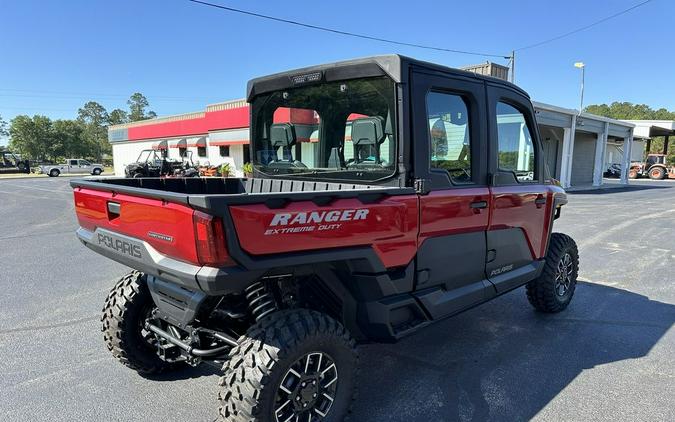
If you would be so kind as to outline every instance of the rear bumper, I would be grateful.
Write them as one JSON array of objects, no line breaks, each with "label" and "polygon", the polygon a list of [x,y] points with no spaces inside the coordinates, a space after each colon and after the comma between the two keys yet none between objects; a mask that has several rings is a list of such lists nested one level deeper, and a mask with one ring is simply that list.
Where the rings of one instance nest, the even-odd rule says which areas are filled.
[{"label": "rear bumper", "polygon": [[176,284],[191,290],[200,290],[209,295],[220,295],[240,292],[261,275],[256,271],[249,271],[239,266],[222,268],[199,266],[173,259],[159,252],[146,242],[139,239],[117,233],[101,228],[91,231],[80,227],[75,233],[82,243],[90,249],[99,254],[137,270],[156,277],[164,281]]}]

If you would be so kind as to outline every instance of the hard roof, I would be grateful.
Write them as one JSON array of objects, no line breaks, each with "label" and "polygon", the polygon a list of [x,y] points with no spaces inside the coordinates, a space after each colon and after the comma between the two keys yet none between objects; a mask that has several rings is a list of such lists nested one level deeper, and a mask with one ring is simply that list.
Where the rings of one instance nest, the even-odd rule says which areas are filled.
[{"label": "hard roof", "polygon": [[527,93],[515,84],[496,78],[450,67],[423,61],[396,54],[389,55],[373,56],[324,64],[302,68],[290,70],[253,79],[249,81],[247,88],[247,97],[249,101],[256,95],[274,90],[287,88],[290,83],[290,78],[295,76],[323,72],[335,72],[339,70],[341,74],[351,76],[351,78],[367,76],[375,76],[373,66],[378,68],[397,83],[407,83],[408,71],[411,67],[417,67],[489,82],[510,87],[529,97]]}]

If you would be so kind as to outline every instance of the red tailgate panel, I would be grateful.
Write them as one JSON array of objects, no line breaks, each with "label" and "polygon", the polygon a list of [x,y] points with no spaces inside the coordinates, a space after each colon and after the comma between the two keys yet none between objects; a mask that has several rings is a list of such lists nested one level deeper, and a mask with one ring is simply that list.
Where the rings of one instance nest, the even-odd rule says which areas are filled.
[{"label": "red tailgate panel", "polygon": [[[198,265],[196,251],[192,209],[183,205],[163,202],[162,200],[144,198],[126,195],[87,189],[76,188],[74,191],[75,209],[80,226],[88,230],[93,231],[99,227],[145,241],[161,253],[171,257]],[[120,203],[120,213],[118,217],[111,216],[108,212],[108,202]],[[161,238],[152,237],[147,233],[152,233]]]},{"label": "red tailgate panel", "polygon": [[251,255],[260,255],[353,246],[372,246],[380,258],[384,266],[388,268],[407,265],[416,254],[418,221],[417,210],[417,195],[390,197],[374,204],[364,204],[356,199],[339,199],[326,206],[318,206],[310,201],[293,202],[281,209],[271,209],[262,204],[230,206],[230,210],[241,247]]}]

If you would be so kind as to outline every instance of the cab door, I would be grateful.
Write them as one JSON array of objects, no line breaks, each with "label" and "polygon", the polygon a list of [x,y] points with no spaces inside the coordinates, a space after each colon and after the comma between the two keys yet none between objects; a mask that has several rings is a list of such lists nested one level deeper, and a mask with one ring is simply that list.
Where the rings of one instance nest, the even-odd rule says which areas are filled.
[{"label": "cab door", "polygon": [[91,163],[90,163],[86,160],[79,160],[79,168],[80,172],[84,172],[91,173]]},{"label": "cab door", "polygon": [[66,171],[69,173],[76,173],[78,172],[79,164],[77,159],[72,159],[68,161],[68,166],[66,166]]},{"label": "cab door", "polygon": [[491,209],[490,223],[487,230],[487,248],[486,275],[499,294],[519,286],[530,280],[541,268],[541,259],[545,255],[551,222],[552,195],[545,181],[543,153],[533,108],[528,98],[518,90],[502,85],[487,83],[488,96],[490,151],[489,157]]},{"label": "cab door", "polygon": [[484,270],[486,253],[485,233],[488,225],[490,194],[487,184],[486,153],[484,146],[487,140],[484,82],[474,78],[417,70],[412,73],[413,131],[413,150],[416,180],[419,188],[420,229],[418,241],[416,296],[434,319],[455,313],[486,299],[486,286],[492,288],[485,278]]}]

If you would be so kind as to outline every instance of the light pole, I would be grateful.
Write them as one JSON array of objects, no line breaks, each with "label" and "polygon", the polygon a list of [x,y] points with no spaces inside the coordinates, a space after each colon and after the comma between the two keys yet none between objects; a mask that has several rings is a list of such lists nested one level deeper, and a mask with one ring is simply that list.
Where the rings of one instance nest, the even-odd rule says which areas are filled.
[{"label": "light pole", "polygon": [[574,66],[581,69],[581,77],[580,98],[580,103],[579,114],[580,116],[583,109],[584,84],[585,74],[585,64],[582,62],[575,62]]}]

